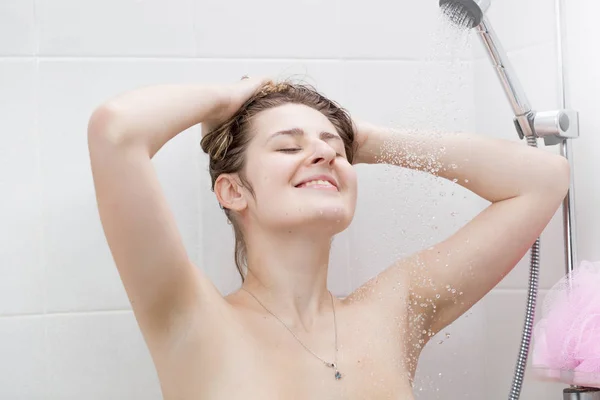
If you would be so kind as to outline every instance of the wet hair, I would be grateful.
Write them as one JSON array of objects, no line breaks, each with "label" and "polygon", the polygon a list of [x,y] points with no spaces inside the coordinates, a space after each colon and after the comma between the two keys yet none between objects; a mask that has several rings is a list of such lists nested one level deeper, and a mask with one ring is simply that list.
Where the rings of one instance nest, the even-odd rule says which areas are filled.
[{"label": "wet hair", "polygon": [[[201,147],[209,156],[209,173],[211,177],[211,188],[213,192],[216,179],[222,174],[237,173],[242,184],[254,196],[253,190],[245,175],[246,151],[253,136],[250,132],[252,119],[262,111],[287,104],[301,104],[312,108],[322,113],[333,124],[343,141],[348,161],[352,163],[355,152],[355,133],[351,118],[347,111],[336,103],[317,92],[315,88],[307,84],[295,83],[285,81],[277,83],[267,83],[261,88],[228,120],[205,135],[201,141]],[[235,237],[235,263],[243,282],[245,278],[244,267],[247,267],[246,247],[243,232],[234,214],[228,209],[221,206],[233,228]]]}]

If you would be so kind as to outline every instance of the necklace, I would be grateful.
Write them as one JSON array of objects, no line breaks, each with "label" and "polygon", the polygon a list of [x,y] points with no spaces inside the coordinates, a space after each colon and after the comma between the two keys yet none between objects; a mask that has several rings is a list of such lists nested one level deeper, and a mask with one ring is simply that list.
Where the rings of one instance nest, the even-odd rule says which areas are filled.
[{"label": "necklace", "polygon": [[335,380],[341,380],[342,376],[337,367],[337,354],[338,350],[337,337],[337,327],[335,309],[332,293],[328,291],[331,298],[334,318],[335,340],[335,362],[331,363],[324,360],[316,354],[306,346],[304,344],[284,322],[267,308],[259,299],[243,287],[240,289],[242,289],[251,295],[263,308],[277,319],[294,337],[302,346],[314,356],[324,363],[327,367],[335,369]]}]

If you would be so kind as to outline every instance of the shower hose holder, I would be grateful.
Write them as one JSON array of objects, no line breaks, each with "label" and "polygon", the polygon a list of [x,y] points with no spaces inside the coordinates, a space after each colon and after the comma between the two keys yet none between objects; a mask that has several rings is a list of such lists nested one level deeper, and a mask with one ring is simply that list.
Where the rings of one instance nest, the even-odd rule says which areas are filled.
[{"label": "shower hose holder", "polygon": [[579,125],[578,112],[574,110],[566,109],[558,110],[540,112],[530,111],[523,115],[514,117],[514,124],[520,139],[524,139],[527,136],[534,136],[537,138],[543,138],[546,146],[555,145],[566,139],[574,139],[579,137]]}]

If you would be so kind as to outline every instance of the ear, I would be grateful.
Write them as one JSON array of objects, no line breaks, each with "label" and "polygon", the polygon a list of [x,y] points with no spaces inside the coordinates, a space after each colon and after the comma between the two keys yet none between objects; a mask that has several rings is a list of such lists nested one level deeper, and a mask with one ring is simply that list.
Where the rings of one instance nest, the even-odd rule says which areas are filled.
[{"label": "ear", "polygon": [[221,174],[215,182],[214,191],[221,206],[238,212],[244,210],[247,206],[247,202],[244,191],[245,191],[240,182],[239,177],[235,174]]}]

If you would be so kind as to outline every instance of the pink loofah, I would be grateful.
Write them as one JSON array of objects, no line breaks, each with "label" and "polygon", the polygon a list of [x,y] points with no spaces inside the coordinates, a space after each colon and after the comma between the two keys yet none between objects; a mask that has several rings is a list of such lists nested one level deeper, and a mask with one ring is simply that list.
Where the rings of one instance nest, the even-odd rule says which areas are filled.
[{"label": "pink loofah", "polygon": [[532,359],[534,371],[538,377],[561,381],[571,384],[592,387],[600,387],[600,262],[593,263],[584,261],[571,275],[569,291],[569,275],[562,278],[551,290],[546,297],[543,307],[543,317],[535,326]]}]

